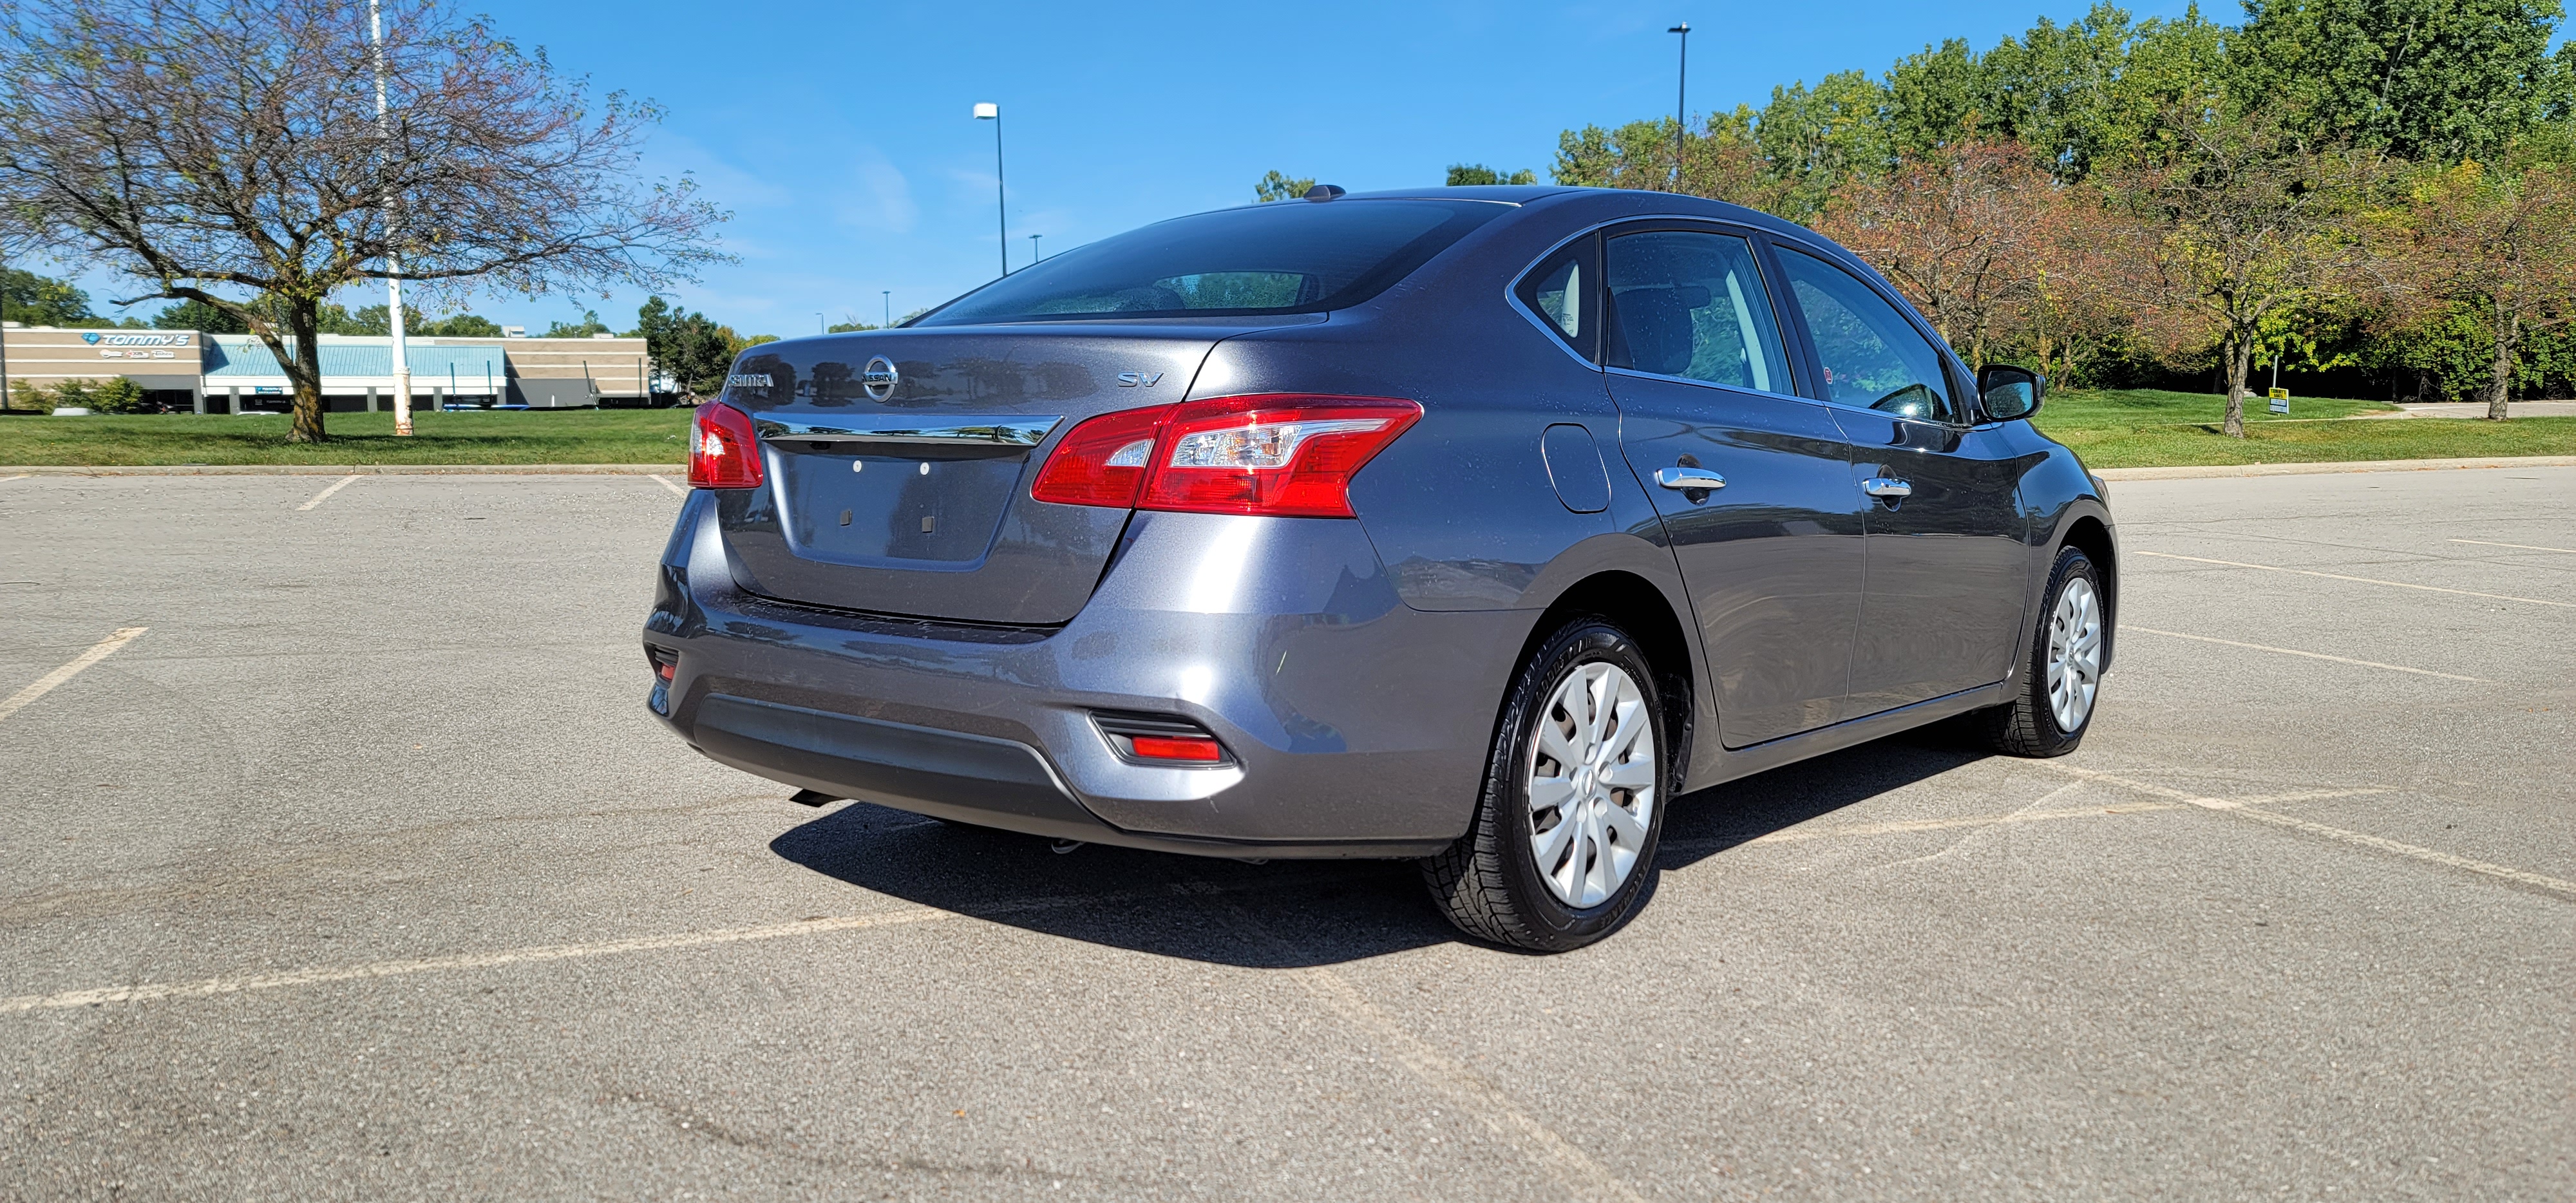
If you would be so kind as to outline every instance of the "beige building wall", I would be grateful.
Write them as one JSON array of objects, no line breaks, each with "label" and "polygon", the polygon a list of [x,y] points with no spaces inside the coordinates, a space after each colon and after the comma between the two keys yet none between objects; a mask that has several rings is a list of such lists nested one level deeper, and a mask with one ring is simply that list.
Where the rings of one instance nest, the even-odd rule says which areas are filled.
[{"label": "beige building wall", "polygon": [[11,401],[23,408],[32,403],[22,391],[29,386],[50,386],[69,379],[102,380],[119,376],[129,377],[144,389],[199,391],[203,368],[203,334],[189,331],[83,330],[12,326],[0,331],[0,349],[5,349],[5,368]]},{"label": "beige building wall", "polygon": [[646,340],[639,338],[473,338],[441,337],[437,341],[446,345],[500,346],[509,365],[514,395],[510,400],[541,408],[593,404],[602,399],[632,401],[647,397],[649,365]]}]

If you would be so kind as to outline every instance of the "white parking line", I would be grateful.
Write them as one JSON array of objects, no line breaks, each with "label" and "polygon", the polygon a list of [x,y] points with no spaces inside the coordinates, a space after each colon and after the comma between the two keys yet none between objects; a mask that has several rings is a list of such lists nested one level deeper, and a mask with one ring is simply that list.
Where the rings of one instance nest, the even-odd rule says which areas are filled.
[{"label": "white parking line", "polygon": [[2464,857],[2402,842],[2255,809],[2258,799],[2232,800],[2201,797],[2186,791],[2051,761],[2030,761],[2035,767],[2108,784],[2202,808],[2233,813],[2250,819],[2393,854],[2540,888],[2576,899],[2576,881],[2564,879]]},{"label": "white parking line", "polygon": [[2325,654],[2136,626],[2122,623],[2119,629],[2122,633],[2138,632],[2287,655],[2296,656],[2474,683],[2489,683],[2485,679]]},{"label": "white parking line", "polygon": [[686,496],[688,491],[662,475],[655,474],[650,477],[677,495]]},{"label": "white parking line", "polygon": [[74,659],[21,689],[0,703],[0,719],[4,719],[72,678],[82,671],[111,655],[149,629],[139,626],[120,629],[91,647]]},{"label": "white parking line", "polygon": [[[1724,837],[1663,841],[1658,849],[1685,853],[1736,847],[1862,837],[2184,810],[2191,807],[2182,801],[2041,809],[1994,814],[1853,824],[1802,825],[1785,828],[1748,839],[1731,840]],[[2266,804],[2311,801],[2394,792],[2384,787],[2298,791],[2236,799],[2202,799],[2198,805],[2212,809],[2229,809]]]},{"label": "white parking line", "polygon": [[30,478],[28,474],[20,474],[4,477],[0,477],[0,483],[28,479]]},{"label": "white parking line", "polygon": [[2243,568],[2281,572],[2354,582],[2478,597],[2564,608],[2576,608],[2576,602],[2544,600],[2346,575],[2341,574],[2165,553],[2141,551],[2137,555]]},{"label": "white parking line", "polygon": [[328,486],[305,503],[297,508],[299,512],[310,511],[337,492],[359,479],[358,475],[352,474]]},{"label": "white parking line", "polygon": [[[1325,965],[1307,965],[1287,972],[1320,1003],[1394,1053],[1395,1060],[1556,1180],[1564,1197],[1644,1203],[1642,1197],[1596,1159],[1520,1107],[1495,1083],[1408,1029],[1342,975]],[[1228,898],[1212,907],[1244,939],[1267,946],[1277,959],[1294,964],[1300,952],[1239,904]],[[1217,893],[1212,886],[1190,881],[1184,888],[1197,893]]]},{"label": "white parking line", "polygon": [[[692,948],[887,927],[958,918],[998,918],[1014,914],[1171,898],[1177,889],[1166,887],[1102,894],[1031,899],[955,911],[923,906],[900,907],[878,912],[736,928],[670,933],[608,941],[551,945],[280,972],[142,984],[0,998],[0,1014],[170,999],[200,998],[282,988],[444,971],[490,968],[523,963],[587,958],[653,950]],[[1303,879],[1274,875],[1227,888],[1201,887],[1181,892],[1214,893],[1293,886]]]},{"label": "white parking line", "polygon": [[2571,549],[2478,540],[2453,538],[2445,541],[2453,543],[2481,545],[2527,550],[2534,550],[2554,552],[2565,554],[2576,554],[2576,549]]}]

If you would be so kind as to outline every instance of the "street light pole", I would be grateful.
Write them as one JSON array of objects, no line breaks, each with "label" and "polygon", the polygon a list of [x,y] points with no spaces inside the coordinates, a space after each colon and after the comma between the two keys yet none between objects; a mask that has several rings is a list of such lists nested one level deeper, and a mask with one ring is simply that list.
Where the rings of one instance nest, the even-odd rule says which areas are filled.
[{"label": "street light pole", "polygon": [[1685,21],[1666,31],[1680,36],[1679,67],[1677,73],[1677,96],[1675,158],[1673,181],[1676,191],[1680,190],[1687,125],[1686,90],[1687,60],[1687,36],[1691,28]]},{"label": "street light pole", "polygon": [[1044,235],[1034,233],[1027,236],[1032,241],[1032,265],[1042,260],[1042,255],[1039,251],[1039,245],[1038,240]]},{"label": "street light pole", "polygon": [[[401,261],[398,252],[388,251],[388,311],[391,365],[395,383],[394,396],[395,435],[412,436],[413,424],[410,413],[411,375],[408,365],[404,312],[400,291]],[[379,134],[389,150],[391,133],[386,85],[379,0],[370,0],[371,41]],[[389,233],[398,228],[393,199],[389,191],[384,198]],[[318,366],[319,347],[303,348]]]},{"label": "street light pole", "polygon": [[1008,275],[1006,196],[1004,184],[1003,149],[1002,131],[998,103],[977,103],[972,110],[976,119],[993,121],[996,137],[997,217],[999,221],[1001,241],[1000,250],[1002,275]]}]

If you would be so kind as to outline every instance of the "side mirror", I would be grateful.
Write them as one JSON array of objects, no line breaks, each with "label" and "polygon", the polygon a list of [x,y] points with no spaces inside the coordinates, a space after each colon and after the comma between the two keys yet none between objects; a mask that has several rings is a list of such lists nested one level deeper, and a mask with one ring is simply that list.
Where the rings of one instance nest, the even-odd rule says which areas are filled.
[{"label": "side mirror", "polygon": [[1978,370],[1978,385],[1985,414],[1995,420],[2011,420],[2029,417],[2039,411],[2047,384],[2046,377],[2026,368],[2001,364],[1989,364]]}]

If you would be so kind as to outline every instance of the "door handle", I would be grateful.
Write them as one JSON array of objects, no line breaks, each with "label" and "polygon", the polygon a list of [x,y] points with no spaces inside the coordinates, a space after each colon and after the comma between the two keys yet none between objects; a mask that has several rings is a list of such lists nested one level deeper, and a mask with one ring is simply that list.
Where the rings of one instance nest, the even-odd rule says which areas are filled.
[{"label": "door handle", "polygon": [[1901,479],[1884,476],[1867,478],[1862,485],[1865,492],[1872,497],[1886,499],[1901,499],[1911,496],[1911,483]]},{"label": "door handle", "polygon": [[1655,482],[1661,487],[1678,490],[1711,490],[1724,488],[1726,484],[1725,478],[1717,472],[1698,467],[1677,467],[1660,468],[1655,474]]}]

